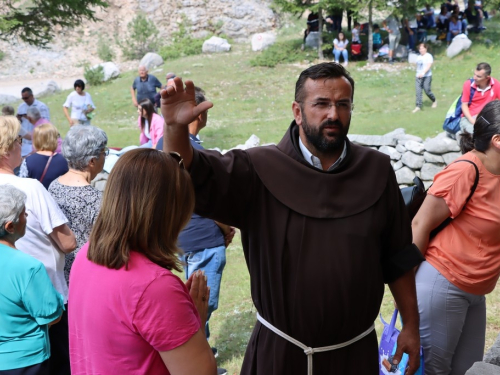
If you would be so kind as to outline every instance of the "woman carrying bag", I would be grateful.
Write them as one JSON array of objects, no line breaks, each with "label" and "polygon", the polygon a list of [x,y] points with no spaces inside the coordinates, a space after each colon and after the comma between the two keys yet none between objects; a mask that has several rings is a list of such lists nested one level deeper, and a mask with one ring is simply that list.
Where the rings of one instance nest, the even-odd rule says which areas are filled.
[{"label": "woman carrying bag", "polygon": [[[500,200],[500,101],[494,101],[487,104],[477,117],[474,127],[474,135],[466,133],[461,142],[464,155],[455,162],[436,175],[427,196],[412,223],[414,242],[426,258],[417,271],[416,282],[420,319],[420,332],[425,361],[425,374],[439,375],[443,374],[462,375],[477,361],[481,361],[484,353],[486,322],[485,294],[492,292],[500,275],[500,212],[498,204]],[[449,217],[453,220],[430,240],[430,233]],[[477,178],[477,188],[473,189]]]}]

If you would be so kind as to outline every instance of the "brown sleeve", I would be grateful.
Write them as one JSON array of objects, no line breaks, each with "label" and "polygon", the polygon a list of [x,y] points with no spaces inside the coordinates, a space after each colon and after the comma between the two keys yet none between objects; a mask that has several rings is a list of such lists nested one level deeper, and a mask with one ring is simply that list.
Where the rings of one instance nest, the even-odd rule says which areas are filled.
[{"label": "brown sleeve", "polygon": [[424,259],[421,253],[418,249],[412,242],[411,222],[393,171],[390,172],[388,182],[384,198],[387,202],[388,212],[386,219],[387,223],[385,232],[383,238],[383,245],[381,262],[384,281],[386,283],[390,283],[394,281],[411,269],[421,263]]},{"label": "brown sleeve", "polygon": [[246,151],[240,150],[230,151],[223,155],[216,151],[202,150],[193,149],[193,159],[190,170],[196,197],[195,213],[240,229],[245,229],[250,212],[256,185],[258,179]]}]

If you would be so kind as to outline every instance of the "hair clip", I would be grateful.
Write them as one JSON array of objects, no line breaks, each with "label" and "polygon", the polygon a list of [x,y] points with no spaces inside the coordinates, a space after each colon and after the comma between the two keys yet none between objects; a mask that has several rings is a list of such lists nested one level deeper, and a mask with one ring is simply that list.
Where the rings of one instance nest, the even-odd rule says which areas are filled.
[{"label": "hair clip", "polygon": [[482,119],[483,120],[489,125],[491,125],[489,121],[488,121],[482,116],[480,116]]}]

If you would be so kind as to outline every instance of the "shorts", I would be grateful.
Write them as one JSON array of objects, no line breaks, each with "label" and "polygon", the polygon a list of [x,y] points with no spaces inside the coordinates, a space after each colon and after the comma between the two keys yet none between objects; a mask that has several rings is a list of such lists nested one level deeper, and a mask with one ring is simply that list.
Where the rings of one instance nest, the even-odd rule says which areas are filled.
[{"label": "shorts", "polygon": [[390,35],[389,33],[389,50],[391,50],[392,51],[396,49],[399,44],[399,43],[401,36],[400,34],[396,34],[396,35],[391,33]]}]

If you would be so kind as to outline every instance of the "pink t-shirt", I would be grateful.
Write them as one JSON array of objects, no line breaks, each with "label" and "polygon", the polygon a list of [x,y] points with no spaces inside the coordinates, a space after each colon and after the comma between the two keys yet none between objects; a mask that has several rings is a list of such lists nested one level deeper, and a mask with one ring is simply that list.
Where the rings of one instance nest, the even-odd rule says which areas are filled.
[{"label": "pink t-shirt", "polygon": [[88,243],[80,250],[72,267],[70,278],[69,301],[69,326],[71,370],[73,375],[110,374],[153,374],[158,375],[169,374],[158,352],[171,350],[185,343],[200,329],[201,323],[198,313],[186,287],[180,279],[169,271],[153,263],[142,254],[132,251],[128,267],[116,270],[95,264],[87,259]]}]

